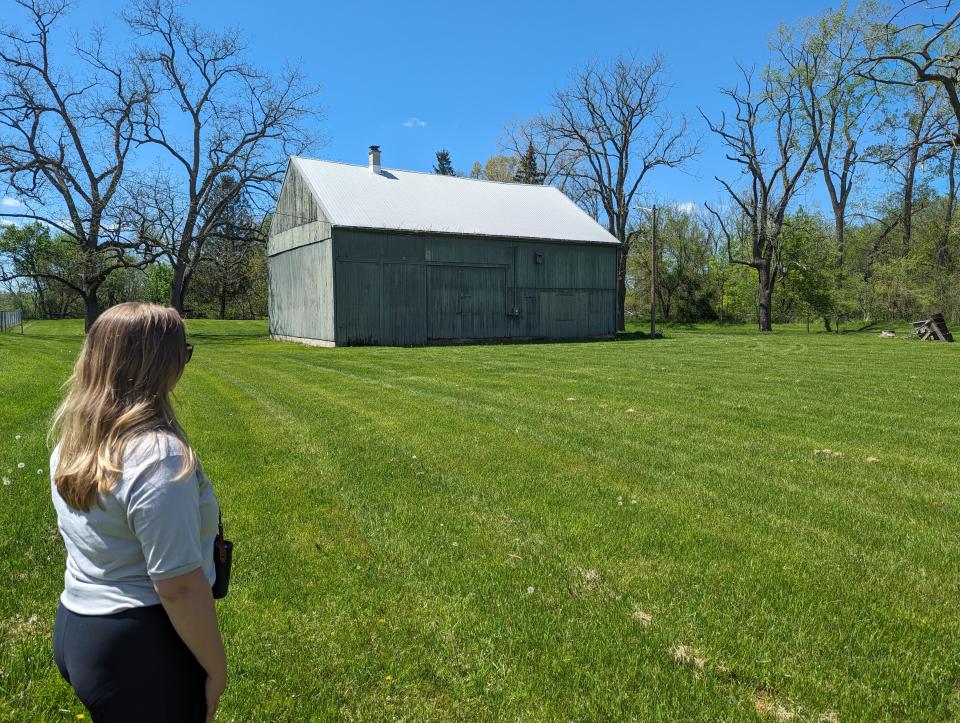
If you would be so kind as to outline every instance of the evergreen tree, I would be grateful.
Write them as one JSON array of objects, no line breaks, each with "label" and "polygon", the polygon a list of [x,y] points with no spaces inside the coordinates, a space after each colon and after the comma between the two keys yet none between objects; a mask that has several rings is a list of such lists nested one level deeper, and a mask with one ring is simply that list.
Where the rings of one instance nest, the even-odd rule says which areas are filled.
[{"label": "evergreen tree", "polygon": [[531,141],[526,151],[519,160],[514,178],[516,182],[530,184],[543,184],[544,180],[543,174],[538,170],[535,150]]},{"label": "evergreen tree", "polygon": [[440,149],[436,154],[437,163],[433,168],[434,173],[439,175],[452,176],[456,175],[452,165],[449,152],[445,149]]}]

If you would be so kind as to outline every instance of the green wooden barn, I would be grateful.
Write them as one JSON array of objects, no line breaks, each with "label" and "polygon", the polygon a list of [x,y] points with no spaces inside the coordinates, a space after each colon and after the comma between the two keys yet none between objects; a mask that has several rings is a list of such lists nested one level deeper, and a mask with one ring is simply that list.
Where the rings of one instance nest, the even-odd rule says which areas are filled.
[{"label": "green wooden barn", "polygon": [[620,243],[555,187],[495,182],[381,168],[379,147],[371,146],[367,166],[294,157],[290,160],[272,222],[268,248],[270,333],[274,338],[320,345],[417,345],[488,340],[576,339],[613,338],[616,327],[616,270]]}]

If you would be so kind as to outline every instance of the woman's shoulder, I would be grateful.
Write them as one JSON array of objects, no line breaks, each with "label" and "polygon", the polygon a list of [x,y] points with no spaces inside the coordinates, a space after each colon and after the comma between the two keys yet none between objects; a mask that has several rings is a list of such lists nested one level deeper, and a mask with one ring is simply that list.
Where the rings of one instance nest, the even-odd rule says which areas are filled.
[{"label": "woman's shoulder", "polygon": [[152,430],[135,435],[127,442],[123,453],[123,476],[127,481],[132,481],[148,468],[155,466],[169,460],[180,466],[184,463],[184,458],[191,454],[189,446],[180,438],[171,432],[164,430]]}]

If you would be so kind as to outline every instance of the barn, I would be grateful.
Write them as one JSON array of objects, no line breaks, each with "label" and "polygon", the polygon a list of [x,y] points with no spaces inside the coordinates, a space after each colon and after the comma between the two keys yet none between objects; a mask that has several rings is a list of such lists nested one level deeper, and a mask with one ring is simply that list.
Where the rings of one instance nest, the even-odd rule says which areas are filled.
[{"label": "barn", "polygon": [[270,332],[273,338],[327,346],[358,345],[418,345],[490,340],[611,338],[616,330],[616,272],[620,243],[559,190],[549,186],[503,183],[382,168],[378,146],[371,146],[367,166],[291,157],[272,220],[268,246]]}]

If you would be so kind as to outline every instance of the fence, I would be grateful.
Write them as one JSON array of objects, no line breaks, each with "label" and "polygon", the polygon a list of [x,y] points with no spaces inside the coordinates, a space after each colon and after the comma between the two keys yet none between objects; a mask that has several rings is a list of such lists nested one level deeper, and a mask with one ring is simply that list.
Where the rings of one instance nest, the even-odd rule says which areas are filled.
[{"label": "fence", "polygon": [[17,310],[7,311],[0,311],[0,333],[14,326],[20,325],[22,330],[22,325],[23,321],[22,310],[18,309]]}]

